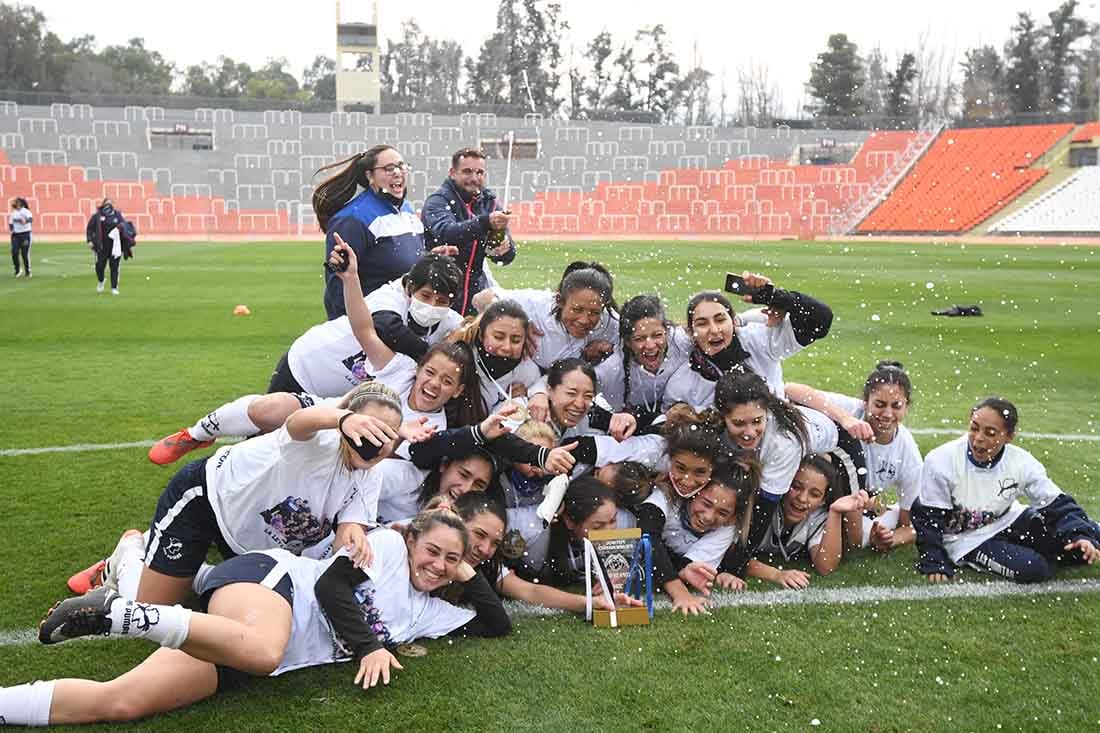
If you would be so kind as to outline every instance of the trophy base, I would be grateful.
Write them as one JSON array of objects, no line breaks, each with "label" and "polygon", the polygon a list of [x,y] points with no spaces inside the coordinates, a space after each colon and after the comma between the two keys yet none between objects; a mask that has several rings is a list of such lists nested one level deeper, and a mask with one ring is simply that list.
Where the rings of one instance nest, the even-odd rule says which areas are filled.
[{"label": "trophy base", "polygon": [[[648,625],[650,621],[646,607],[622,607],[616,609],[617,626]],[[595,609],[593,613],[593,626],[599,628],[611,628],[611,618],[610,611]]]}]

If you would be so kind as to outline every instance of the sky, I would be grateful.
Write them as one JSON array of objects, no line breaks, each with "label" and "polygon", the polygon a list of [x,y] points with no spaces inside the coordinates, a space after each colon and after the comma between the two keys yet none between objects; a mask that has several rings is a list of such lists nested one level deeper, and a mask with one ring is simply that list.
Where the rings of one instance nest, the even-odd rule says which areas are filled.
[{"label": "sky", "polygon": [[[1043,21],[1061,0],[921,0],[917,2],[838,0],[831,3],[808,0],[745,3],[734,0],[560,0],[562,14],[571,26],[569,41],[579,56],[588,40],[606,28],[620,46],[640,27],[663,23],[681,68],[696,58],[717,77],[711,86],[716,92],[724,74],[731,89],[738,70],[752,63],[766,63],[781,93],[784,106],[793,111],[801,99],[810,66],[831,33],[845,32],[864,52],[877,46],[893,59],[914,48],[923,34],[960,59],[966,49],[983,44],[1003,45],[1018,11],[1028,11]],[[178,3],[143,0],[21,0],[46,14],[49,27],[64,39],[92,33],[100,45],[124,43],[135,35],[181,67],[226,55],[259,67],[270,57],[285,56],[298,77],[318,53],[334,57],[336,0],[296,2],[285,0],[188,0]],[[494,28],[497,0],[379,0],[379,23],[382,40],[398,38],[403,20],[413,17],[427,35],[457,39],[471,55]],[[343,15],[370,16],[371,0],[341,0]],[[1100,21],[1100,0],[1080,0],[1078,13],[1093,22]]]}]

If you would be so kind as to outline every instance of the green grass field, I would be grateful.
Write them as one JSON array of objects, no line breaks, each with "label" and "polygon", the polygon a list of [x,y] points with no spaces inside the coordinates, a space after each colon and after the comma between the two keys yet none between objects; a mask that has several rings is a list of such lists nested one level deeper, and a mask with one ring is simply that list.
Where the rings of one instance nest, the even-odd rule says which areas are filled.
[{"label": "green grass field", "polygon": [[[597,632],[573,616],[518,614],[512,639],[428,642],[429,657],[410,660],[390,688],[365,693],[352,686],[350,665],[296,672],[129,728],[135,730],[319,730],[361,725],[365,730],[553,730],[609,728],[660,730],[1082,730],[1100,727],[1100,603],[1095,570],[1077,569],[1061,573],[1081,586],[1026,596],[723,607],[708,617],[685,620],[660,611],[652,627]],[[570,259],[599,259],[613,270],[618,299],[657,289],[678,319],[691,292],[721,286],[725,271],[755,270],[828,302],[837,314],[831,335],[785,365],[786,378],[853,394],[878,358],[904,361],[917,389],[908,424],[916,428],[959,428],[972,402],[997,392],[1018,402],[1023,432],[1100,435],[1095,398],[1100,315],[1100,250],[1074,246],[1012,247],[870,243],[528,243],[513,266],[495,271],[505,286],[551,287]],[[170,244],[142,243],[123,269],[120,296],[97,295],[88,252],[81,244],[35,244],[33,280],[0,279],[0,357],[8,383],[0,429],[0,450],[151,440],[176,430],[227,399],[264,389],[272,367],[294,338],[323,318],[319,244]],[[47,648],[22,642],[45,610],[65,593],[65,578],[112,548],[122,528],[147,526],[158,496],[173,470],[148,463],[145,448],[0,456],[0,500],[7,509],[0,547],[0,686],[63,675],[107,679],[128,669],[152,649],[139,642],[87,641]],[[1062,488],[1076,497],[1095,518],[1100,514],[1097,442],[1022,437]],[[856,553],[831,577],[813,579],[811,590],[920,585],[911,547],[885,558]],[[984,318],[933,318],[928,311],[956,303],[981,303]],[[987,578],[964,572],[964,584],[985,590]],[[925,452],[949,436],[920,434]],[[772,587],[753,582],[747,594],[775,593]],[[239,302],[252,308],[249,318],[231,315]]]}]

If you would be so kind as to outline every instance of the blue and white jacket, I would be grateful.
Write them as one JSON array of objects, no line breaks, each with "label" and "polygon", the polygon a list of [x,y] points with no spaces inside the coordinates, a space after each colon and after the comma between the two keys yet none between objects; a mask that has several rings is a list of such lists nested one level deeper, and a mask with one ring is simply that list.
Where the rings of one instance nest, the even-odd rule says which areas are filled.
[{"label": "blue and white jacket", "polygon": [[[424,253],[424,227],[407,200],[398,206],[369,189],[356,196],[328,221],[325,255],[327,260],[335,245],[334,234],[338,233],[355,251],[358,262],[359,276],[364,296],[385,284],[406,274]],[[324,306],[329,320],[345,315],[342,284],[339,278],[325,270]]]}]

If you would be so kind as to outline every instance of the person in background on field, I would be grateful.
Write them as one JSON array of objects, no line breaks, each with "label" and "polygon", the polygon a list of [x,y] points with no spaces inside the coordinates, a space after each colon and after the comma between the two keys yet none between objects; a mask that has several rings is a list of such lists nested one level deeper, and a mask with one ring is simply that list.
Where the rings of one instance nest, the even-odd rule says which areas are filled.
[{"label": "person in background on field", "polygon": [[86,239],[89,246],[96,254],[95,270],[97,279],[97,292],[103,293],[104,289],[105,269],[110,266],[111,290],[113,295],[118,295],[120,262],[124,258],[129,259],[132,255],[133,239],[128,233],[122,213],[115,208],[109,198],[105,198],[89,219],[86,229]]},{"label": "person in background on field", "polygon": [[[355,251],[359,265],[359,281],[364,296],[407,273],[425,252],[423,226],[407,200],[407,185],[410,168],[396,148],[382,143],[345,160],[321,168],[319,172],[344,166],[341,170],[315,187],[312,203],[321,230],[326,233],[326,261],[335,247],[337,233]],[[329,320],[345,315],[342,281],[333,271],[325,271],[324,307]],[[453,256],[458,252],[456,247],[437,247],[432,252]]]},{"label": "person in background on field", "polygon": [[[1012,444],[1018,421],[1017,407],[1007,400],[993,397],[984,400],[971,409],[968,433],[928,452],[922,469],[920,495],[912,509],[912,521],[917,533],[918,571],[934,584],[949,581],[961,565],[996,574],[1020,584],[1052,579],[1059,564],[1093,564],[1100,561],[1100,527],[1087,516],[1081,506],[1049,478],[1043,465],[1025,450]],[[1026,496],[1029,507],[1017,501]]]},{"label": "person in background on field", "polygon": [[[23,276],[30,278],[32,274],[29,261],[29,255],[31,244],[31,233],[33,217],[29,210],[26,198],[16,197],[10,202],[11,212],[9,216],[9,230],[11,234],[11,253],[15,278]],[[21,273],[20,266],[20,257],[23,265]]]},{"label": "person in background on field", "polygon": [[484,274],[484,261],[487,255],[492,262],[504,265],[510,264],[515,259],[516,247],[508,229],[510,214],[499,209],[496,194],[485,186],[486,162],[484,154],[478,149],[465,148],[454,153],[448,176],[438,190],[426,199],[422,213],[422,221],[430,242],[435,245],[455,245],[458,249],[456,259],[464,272],[462,285],[452,302],[452,308],[462,315],[474,313],[473,295],[489,287]]}]

